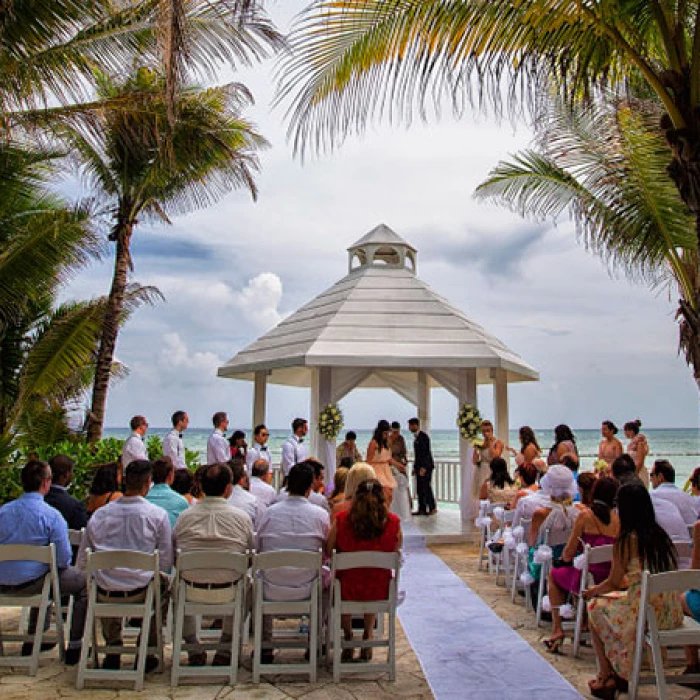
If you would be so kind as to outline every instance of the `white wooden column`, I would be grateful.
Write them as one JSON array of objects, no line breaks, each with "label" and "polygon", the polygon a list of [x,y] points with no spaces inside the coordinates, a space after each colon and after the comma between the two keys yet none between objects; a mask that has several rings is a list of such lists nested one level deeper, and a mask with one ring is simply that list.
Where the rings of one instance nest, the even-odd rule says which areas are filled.
[{"label": "white wooden column", "polygon": [[430,433],[431,423],[431,395],[429,383],[429,379],[425,371],[418,371],[417,406],[417,416],[420,421],[421,429],[427,433]]},{"label": "white wooden column", "polygon": [[252,427],[265,423],[266,407],[267,371],[256,371],[254,377],[254,391],[253,404]]},{"label": "white wooden column", "polygon": [[[505,445],[509,445],[509,417],[508,394],[507,374],[506,370],[498,368],[493,371],[493,376],[494,382],[493,387],[495,415],[495,434]],[[507,452],[503,457],[507,457]]]},{"label": "white wooden column", "polygon": [[331,402],[332,382],[332,368],[328,367],[313,368],[309,423],[310,447],[310,454],[317,457],[325,467],[326,484],[332,484],[335,471],[335,440],[330,441],[320,435],[317,424],[319,412]]},{"label": "white wooden column", "polygon": [[[472,462],[473,448],[470,442],[460,436],[459,440],[460,450],[461,484],[460,510],[463,523],[468,523],[476,517],[478,510],[478,502],[474,504],[471,494],[471,487],[474,469]],[[460,369],[458,373],[458,410],[466,403],[477,407],[477,392],[476,369]]]}]

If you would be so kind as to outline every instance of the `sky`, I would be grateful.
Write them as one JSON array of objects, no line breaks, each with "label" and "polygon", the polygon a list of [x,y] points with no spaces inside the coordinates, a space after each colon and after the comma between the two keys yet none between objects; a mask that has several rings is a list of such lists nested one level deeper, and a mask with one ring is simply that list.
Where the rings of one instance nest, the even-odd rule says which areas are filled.
[{"label": "sky", "polygon": [[[555,224],[527,221],[503,209],[474,201],[473,191],[499,160],[528,145],[532,137],[526,126],[468,114],[458,119],[443,111],[441,118],[403,128],[377,123],[361,137],[350,137],[338,151],[301,161],[291,154],[283,108],[272,109],[274,61],[235,73],[221,71],[221,81],[234,78],[250,88],[257,103],[245,113],[272,145],[262,153],[257,203],[244,191],[232,192],[213,207],[174,219],[172,227],[139,226],[133,238],[134,281],[159,287],[166,300],[136,312],[120,334],[116,354],[131,373],[109,391],[106,426],[125,427],[133,414],[145,414],[152,426],[167,426],[173,410],[185,409],[194,427],[209,427],[213,412],[227,410],[232,428],[251,426],[252,388],[249,383],[216,378],[217,368],[284,318],[347,274],[347,247],[379,223],[385,223],[418,249],[418,276],[540,371],[541,381],[510,386],[510,427],[526,424],[543,429],[563,422],[578,428],[598,427],[603,419],[620,424],[639,417],[646,427],[692,427],[698,424],[698,394],[690,371],[678,354],[674,296],[617,277],[577,241],[572,224],[564,217]],[[368,428],[381,418],[406,421],[416,409],[388,390],[356,390],[341,402],[347,428]],[[269,427],[285,428],[296,415],[308,416],[309,390],[269,387],[267,410]],[[109,292],[112,259],[83,270],[64,292],[66,297],[85,298]],[[456,401],[443,390],[433,390],[433,428],[452,428],[456,415]],[[303,1],[268,2],[269,13],[283,32]],[[479,389],[481,412],[492,416],[491,387]]]}]

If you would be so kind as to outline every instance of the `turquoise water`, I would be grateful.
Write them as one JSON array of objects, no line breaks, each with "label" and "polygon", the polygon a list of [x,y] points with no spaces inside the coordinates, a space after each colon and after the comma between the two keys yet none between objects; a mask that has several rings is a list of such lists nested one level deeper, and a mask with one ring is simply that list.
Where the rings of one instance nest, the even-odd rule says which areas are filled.
[{"label": "turquoise water", "polygon": [[[676,469],[679,482],[689,477],[695,467],[700,466],[700,431],[696,429],[671,429],[657,430],[652,429],[643,431],[649,442],[651,454],[647,461],[647,466],[651,466],[653,459],[662,458],[668,459]],[[431,434],[433,452],[435,459],[456,460],[459,456],[459,438],[456,430],[433,430]],[[592,467],[601,437],[599,430],[582,430],[574,430],[584,469]],[[207,439],[211,431],[206,429],[189,429],[183,435],[183,441],[188,449],[198,451],[204,461],[206,457],[206,447]],[[270,430],[269,446],[274,461],[279,461],[281,453],[281,446],[289,433],[284,430]],[[536,436],[545,456],[553,441],[552,430],[535,430]],[[356,430],[358,448],[364,453],[372,435],[370,430]],[[105,437],[127,438],[128,430],[109,428],[105,430]],[[517,431],[511,431],[509,444],[515,447],[519,445]],[[149,428],[149,434],[165,435],[169,430],[165,428]],[[408,431],[402,431],[410,449],[412,442]],[[626,444],[625,435],[619,436],[624,446]],[[248,441],[252,442],[251,431],[247,431]]]}]

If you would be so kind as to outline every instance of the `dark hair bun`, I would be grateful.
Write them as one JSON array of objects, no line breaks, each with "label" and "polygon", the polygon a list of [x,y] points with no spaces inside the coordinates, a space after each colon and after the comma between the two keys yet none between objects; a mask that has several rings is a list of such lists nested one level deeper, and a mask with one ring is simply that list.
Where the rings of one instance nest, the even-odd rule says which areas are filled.
[{"label": "dark hair bun", "polygon": [[641,420],[637,419],[633,420],[635,421],[631,421],[639,428],[643,427],[642,426],[642,424]]}]

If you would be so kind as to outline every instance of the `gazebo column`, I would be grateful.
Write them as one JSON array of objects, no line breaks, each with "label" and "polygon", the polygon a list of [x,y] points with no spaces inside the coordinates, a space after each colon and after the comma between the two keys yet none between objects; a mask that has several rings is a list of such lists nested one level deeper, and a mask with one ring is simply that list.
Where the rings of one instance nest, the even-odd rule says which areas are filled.
[{"label": "gazebo column", "polygon": [[252,427],[265,423],[266,409],[267,371],[256,371],[254,377],[253,415],[252,416]]},{"label": "gazebo column", "polygon": [[419,418],[422,430],[429,433],[431,425],[431,395],[428,374],[424,371],[419,369],[418,373],[417,402],[417,417]]},{"label": "gazebo column", "polygon": [[[498,368],[492,371],[494,400],[495,414],[495,435],[507,446],[509,442],[509,417],[508,394],[507,373],[505,369]],[[507,459],[509,453],[505,452],[503,456]]]},{"label": "gazebo column", "polygon": [[325,465],[325,476],[327,485],[332,482],[335,470],[335,440],[328,440],[318,432],[318,415],[323,408],[332,402],[332,368],[328,367],[312,368],[311,397],[309,423],[310,447],[310,454],[315,456]]},{"label": "gazebo column", "polygon": [[[462,522],[473,520],[478,510],[478,504],[473,501],[471,494],[471,487],[474,469],[472,462],[473,448],[470,442],[460,437],[459,444],[461,475],[461,488],[460,507]],[[466,403],[477,407],[477,386],[476,369],[461,369],[457,371],[458,377],[458,411]]]}]

